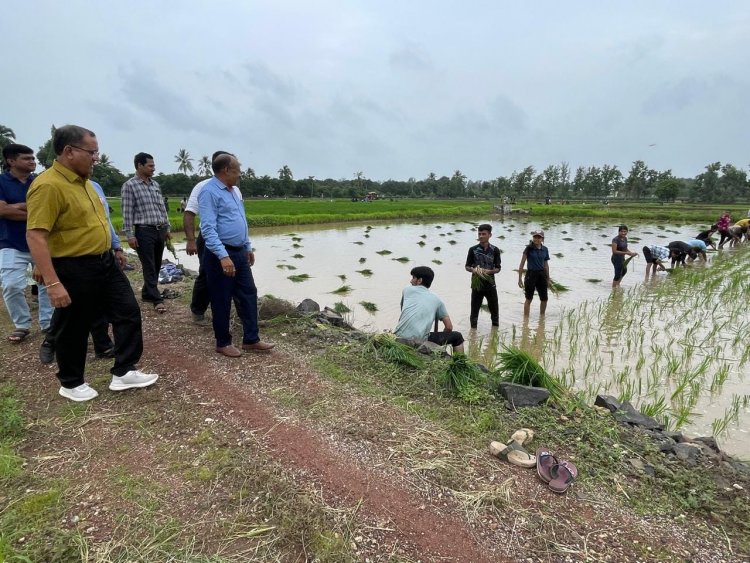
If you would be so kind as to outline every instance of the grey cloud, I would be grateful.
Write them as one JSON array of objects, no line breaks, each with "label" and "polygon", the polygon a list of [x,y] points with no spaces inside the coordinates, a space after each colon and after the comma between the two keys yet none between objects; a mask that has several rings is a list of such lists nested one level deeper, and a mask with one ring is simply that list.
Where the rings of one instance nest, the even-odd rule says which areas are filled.
[{"label": "grey cloud", "polygon": [[399,49],[392,52],[389,56],[389,62],[392,68],[411,72],[416,71],[427,71],[433,69],[433,65],[428,54],[422,48],[415,44],[411,43],[407,43]]},{"label": "grey cloud", "polygon": [[[138,71],[132,70],[121,70],[120,77],[122,84],[121,88],[125,99],[134,107],[145,113],[153,115],[170,127],[177,128],[184,131],[205,132],[218,132],[217,124],[214,120],[208,119],[205,113],[197,111],[193,105],[194,96],[191,98],[176,91],[177,83],[173,83],[171,88],[162,84],[154,77],[153,73],[144,72],[145,68]],[[180,87],[185,90],[185,84],[181,82]]]},{"label": "grey cloud", "polygon": [[649,116],[672,113],[678,113],[692,105],[699,104],[715,104],[728,93],[735,89],[742,91],[741,86],[733,81],[730,77],[721,75],[702,78],[688,76],[667,82],[663,82],[648,96],[644,99],[641,105],[642,113]]},{"label": "grey cloud", "polygon": [[237,77],[241,84],[249,86],[252,91],[262,94],[269,95],[289,103],[293,102],[297,95],[298,89],[292,80],[282,78],[264,65],[259,63],[247,63],[242,66],[242,72]]}]

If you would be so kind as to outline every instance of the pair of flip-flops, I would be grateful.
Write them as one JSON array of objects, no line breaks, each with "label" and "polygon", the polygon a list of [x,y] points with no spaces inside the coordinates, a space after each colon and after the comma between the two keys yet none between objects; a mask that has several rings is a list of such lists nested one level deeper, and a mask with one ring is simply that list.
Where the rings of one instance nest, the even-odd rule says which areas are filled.
[{"label": "pair of flip-flops", "polygon": [[523,446],[526,443],[530,442],[534,434],[532,430],[524,428],[513,433],[510,440],[506,443],[494,441],[490,443],[490,453],[494,456],[516,466],[527,468],[531,468],[535,466],[537,462],[535,456],[528,453]]},{"label": "pair of flip-flops", "polygon": [[578,476],[578,471],[575,465],[571,462],[564,460],[560,460],[556,457],[546,448],[540,447],[535,452],[537,472],[540,478],[547,483],[550,489],[554,492],[562,494],[566,492]]}]

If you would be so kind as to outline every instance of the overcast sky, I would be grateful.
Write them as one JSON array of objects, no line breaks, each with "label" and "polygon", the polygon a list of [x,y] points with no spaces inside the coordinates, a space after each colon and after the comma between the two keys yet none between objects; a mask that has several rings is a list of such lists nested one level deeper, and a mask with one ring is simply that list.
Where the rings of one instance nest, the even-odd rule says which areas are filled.
[{"label": "overcast sky", "polygon": [[541,2],[381,0],[169,1],[32,0],[4,7],[1,123],[15,130],[18,141],[36,148],[48,138],[50,125],[79,124],[96,131],[101,148],[126,175],[137,151],[153,153],[158,171],[176,172],[174,156],[181,147],[197,158],[221,148],[238,154],[242,165],[273,176],[286,163],[296,178],[351,178],[357,170],[373,180],[423,178],[431,172],[449,176],[458,168],[472,180],[491,179],[531,164],[538,169],[566,160],[571,166],[616,164],[626,173],[634,159],[643,159],[651,167],[691,178],[712,161],[731,162],[746,169],[750,161],[750,2],[697,1]]}]

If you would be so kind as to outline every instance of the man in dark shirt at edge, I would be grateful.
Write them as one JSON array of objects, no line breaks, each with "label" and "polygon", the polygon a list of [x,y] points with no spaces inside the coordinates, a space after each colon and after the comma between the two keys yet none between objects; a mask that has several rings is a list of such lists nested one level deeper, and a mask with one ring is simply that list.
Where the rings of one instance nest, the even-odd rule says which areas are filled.
[{"label": "man in dark shirt at edge", "polygon": [[499,323],[499,312],[497,291],[493,275],[501,271],[501,253],[499,249],[489,243],[492,231],[491,224],[481,224],[478,228],[478,244],[469,248],[465,266],[465,270],[472,273],[472,285],[470,322],[471,328],[476,328],[480,309],[482,302],[486,298],[490,312],[492,326],[497,327]]}]

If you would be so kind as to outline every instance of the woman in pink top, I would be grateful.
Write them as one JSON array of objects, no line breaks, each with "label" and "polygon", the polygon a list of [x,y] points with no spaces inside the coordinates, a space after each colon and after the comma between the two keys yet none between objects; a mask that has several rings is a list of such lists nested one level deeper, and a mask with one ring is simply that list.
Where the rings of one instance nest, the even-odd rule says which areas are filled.
[{"label": "woman in pink top", "polygon": [[717,222],[718,231],[721,236],[719,243],[718,248],[722,248],[725,241],[732,239],[732,235],[727,231],[731,223],[731,218],[729,212],[725,212],[720,217]]}]

